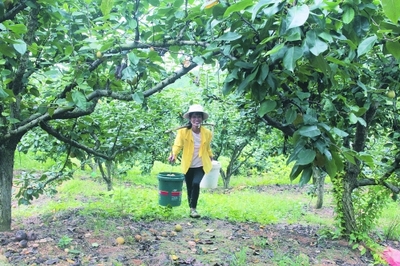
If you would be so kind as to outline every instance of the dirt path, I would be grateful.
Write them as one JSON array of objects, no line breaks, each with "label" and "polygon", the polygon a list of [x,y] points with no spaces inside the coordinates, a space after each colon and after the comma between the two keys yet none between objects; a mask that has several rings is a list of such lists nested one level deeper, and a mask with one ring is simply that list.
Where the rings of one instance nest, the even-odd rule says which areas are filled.
[{"label": "dirt path", "polygon": [[[46,216],[35,217],[13,222],[15,228],[12,232],[0,233],[0,265],[10,264],[19,266],[28,265],[91,265],[95,266],[122,265],[198,265],[212,265],[216,266],[235,265],[342,265],[373,265],[370,252],[361,255],[358,249],[353,250],[345,240],[331,240],[321,234],[320,228],[316,226],[293,224],[262,225],[254,223],[234,223],[223,220],[214,220],[204,217],[197,219],[186,218],[173,222],[155,220],[151,221],[134,221],[129,218],[118,218],[82,216],[77,209]],[[399,249],[399,242],[389,242],[392,247]],[[125,239],[123,244],[117,244],[117,237]],[[177,222],[183,229],[176,231]]]}]

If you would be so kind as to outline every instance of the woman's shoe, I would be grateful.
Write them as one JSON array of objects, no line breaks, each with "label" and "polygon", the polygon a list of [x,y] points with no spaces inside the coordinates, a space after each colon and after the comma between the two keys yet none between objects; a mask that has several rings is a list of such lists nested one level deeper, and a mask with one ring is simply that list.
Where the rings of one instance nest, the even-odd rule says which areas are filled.
[{"label": "woman's shoe", "polygon": [[195,218],[199,218],[200,216],[197,212],[196,210],[192,210],[190,214],[190,217]]}]

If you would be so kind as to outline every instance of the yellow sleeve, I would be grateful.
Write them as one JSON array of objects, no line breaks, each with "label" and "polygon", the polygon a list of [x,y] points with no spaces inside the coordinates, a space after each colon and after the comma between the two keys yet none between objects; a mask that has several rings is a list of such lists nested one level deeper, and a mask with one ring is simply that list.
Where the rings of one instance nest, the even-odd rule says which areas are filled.
[{"label": "yellow sleeve", "polygon": [[172,147],[172,155],[173,153],[176,157],[179,154],[183,147],[183,130],[181,129],[177,131],[177,135],[175,139],[174,143]]},{"label": "yellow sleeve", "polygon": [[209,144],[207,148],[208,153],[210,157],[213,157],[212,148],[211,150],[211,146],[212,136],[213,138],[211,131],[209,131]]}]

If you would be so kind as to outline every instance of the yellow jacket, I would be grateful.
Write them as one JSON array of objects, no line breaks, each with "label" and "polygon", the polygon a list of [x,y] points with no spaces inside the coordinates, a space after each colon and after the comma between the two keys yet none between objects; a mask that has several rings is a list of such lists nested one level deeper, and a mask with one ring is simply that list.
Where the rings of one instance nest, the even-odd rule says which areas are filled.
[{"label": "yellow jacket", "polygon": [[[172,149],[172,152],[176,157],[183,149],[181,165],[183,174],[184,173],[185,175],[190,167],[193,155],[194,149],[194,142],[192,133],[192,129],[183,128],[178,130]],[[211,147],[212,134],[210,130],[204,127],[200,127],[201,137],[201,143],[199,151],[199,157],[202,158],[203,168],[205,173],[209,173],[212,168],[211,158],[213,157]]]}]

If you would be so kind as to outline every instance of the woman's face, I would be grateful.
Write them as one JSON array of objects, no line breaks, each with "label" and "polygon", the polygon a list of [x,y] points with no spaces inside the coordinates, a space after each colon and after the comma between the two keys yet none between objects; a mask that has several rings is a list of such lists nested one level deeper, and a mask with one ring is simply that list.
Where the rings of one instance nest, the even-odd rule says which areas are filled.
[{"label": "woman's face", "polygon": [[201,124],[203,120],[203,114],[201,113],[191,113],[190,116],[190,121],[192,125],[199,127]]}]

